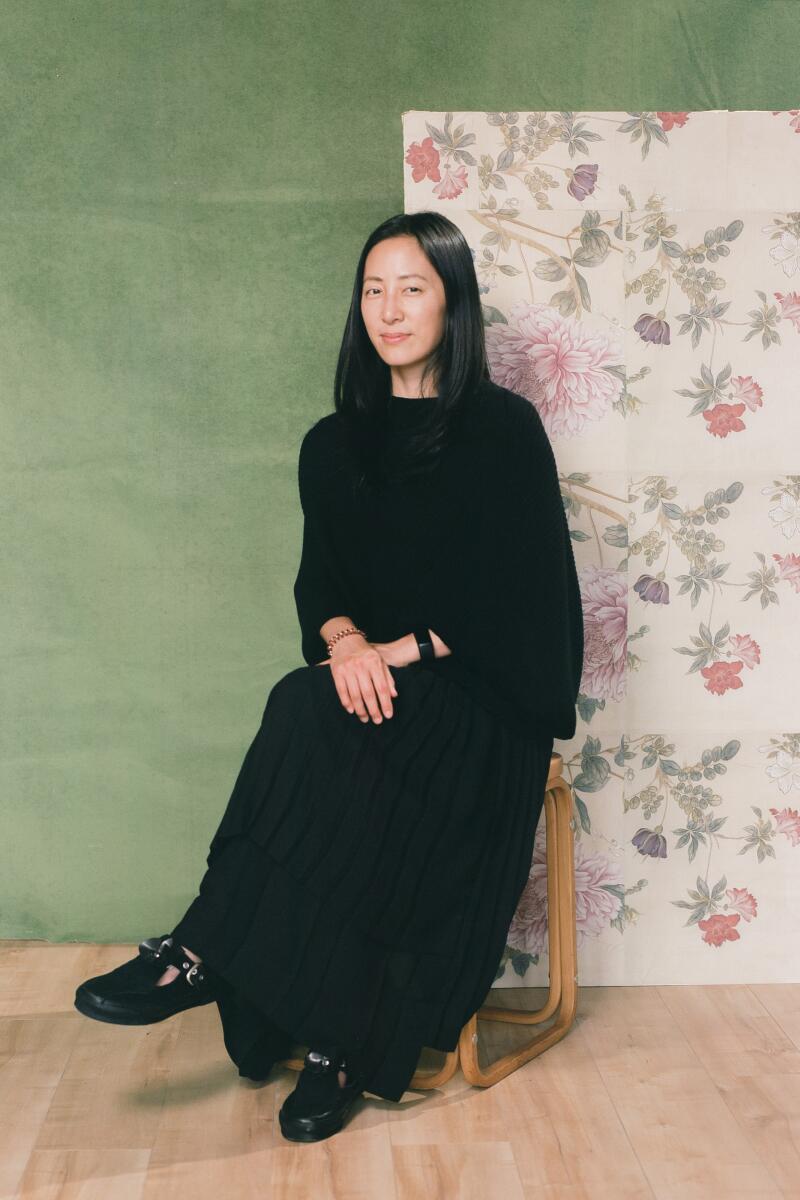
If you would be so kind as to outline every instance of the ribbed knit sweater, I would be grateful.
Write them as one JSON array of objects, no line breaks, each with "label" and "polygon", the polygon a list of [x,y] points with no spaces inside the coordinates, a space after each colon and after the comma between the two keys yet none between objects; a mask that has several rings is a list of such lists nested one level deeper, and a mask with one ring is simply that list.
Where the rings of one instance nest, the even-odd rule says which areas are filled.
[{"label": "ribbed knit sweater", "polygon": [[[576,728],[575,707],[583,665],[583,623],[580,590],[553,451],[537,410],[524,396],[485,380],[467,400],[457,437],[446,448],[435,473],[389,486],[368,499],[355,497],[351,486],[357,465],[339,413],[326,414],[306,432],[300,448],[298,476],[304,523],[301,559],[294,587],[304,661],[313,665],[328,657],[319,629],[331,616],[349,616],[373,642],[390,641],[425,627],[437,634],[452,652],[418,665],[456,683],[521,736],[571,738]],[[390,397],[386,437],[402,439],[426,417],[427,398]]]}]

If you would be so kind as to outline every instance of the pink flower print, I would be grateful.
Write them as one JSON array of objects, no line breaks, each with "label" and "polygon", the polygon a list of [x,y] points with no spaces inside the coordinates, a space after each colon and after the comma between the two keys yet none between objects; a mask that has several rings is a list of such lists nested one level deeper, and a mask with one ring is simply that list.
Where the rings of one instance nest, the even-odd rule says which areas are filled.
[{"label": "pink flower print", "polygon": [[460,195],[468,186],[468,179],[466,169],[463,165],[455,169],[446,166],[442,181],[433,188],[433,192],[441,199],[453,199]]},{"label": "pink flower print", "polygon": [[796,554],[792,553],[785,556],[773,553],[773,558],[778,562],[780,578],[789,582],[796,592],[800,592],[800,557]]},{"label": "pink flower print", "polygon": [[731,635],[729,640],[739,659],[750,669],[761,662],[760,651],[760,646],[754,641],[750,635],[737,635]]},{"label": "pink flower print", "polygon": [[534,852],[528,878],[520,898],[507,935],[507,944],[515,949],[539,956],[548,949],[547,882],[544,838],[540,824],[534,843]]},{"label": "pink flower print", "polygon": [[782,311],[781,316],[793,323],[796,330],[800,333],[800,295],[794,291],[787,294],[783,294],[779,292],[773,293],[781,306]]},{"label": "pink flower print", "polygon": [[575,867],[576,903],[576,918],[579,944],[589,935],[596,936],[602,933],[619,913],[622,903],[619,896],[608,890],[609,886],[623,887],[620,863],[599,852],[584,856],[582,842],[576,844]]},{"label": "pink flower print", "polygon": [[771,109],[772,115],[780,115],[785,111],[793,118],[789,123],[796,133],[800,132],[800,110],[772,110]]},{"label": "pink flower print", "polygon": [[440,158],[439,151],[434,147],[432,136],[427,136],[421,143],[413,142],[408,148],[405,158],[405,162],[412,166],[412,178],[415,183],[422,182],[426,177],[431,180],[437,182],[441,179],[439,168]]},{"label": "pink flower print", "polygon": [[698,922],[699,927],[703,932],[703,941],[710,945],[719,947],[727,940],[734,941],[740,939],[740,935],[735,927],[741,918],[738,913],[729,915],[717,914]]},{"label": "pink flower print", "polygon": [[748,922],[757,916],[757,900],[747,889],[741,888],[733,888],[725,890],[727,895],[730,907]]},{"label": "pink flower print", "polygon": [[744,402],[752,412],[762,405],[763,389],[749,376],[745,377],[741,376],[732,378],[731,383],[735,400]]},{"label": "pink flower print", "polygon": [[740,419],[745,407],[744,403],[731,405],[724,403],[718,403],[713,408],[704,410],[702,414],[708,425],[707,431],[713,435],[722,438],[727,437],[730,432],[736,432],[745,430],[746,426]]},{"label": "pink flower print", "polygon": [[521,301],[512,306],[507,323],[497,322],[486,327],[486,344],[492,378],[497,383],[527,397],[536,407],[549,436],[564,435],[570,437],[580,434],[588,423],[602,420],[620,395],[623,381],[608,368],[620,365],[623,346],[614,332],[596,330],[563,316],[552,306]]},{"label": "pink flower print", "polygon": [[722,661],[716,662],[705,668],[701,668],[700,672],[706,680],[706,689],[715,694],[722,695],[728,690],[740,689],[743,685],[738,673],[744,665],[741,661]]},{"label": "pink flower print", "polygon": [[624,698],[626,689],[627,633],[628,600],[626,575],[613,568],[605,568],[590,564],[579,571],[584,625],[584,664],[580,690],[591,699],[620,701]]},{"label": "pink flower print", "polygon": [[[619,896],[608,890],[609,886],[619,888],[623,886],[620,864],[601,853],[585,854],[581,841],[574,844],[576,911],[576,921],[579,944],[589,936],[596,936],[603,932],[617,915],[622,903]],[[531,954],[540,955],[548,949],[547,930],[547,877],[545,851],[545,826],[540,823],[536,833],[531,869],[507,936],[507,945]]]},{"label": "pink flower print", "polygon": [[770,812],[775,819],[777,830],[788,838],[792,846],[800,844],[800,815],[797,811],[787,807],[781,810],[770,808]]},{"label": "pink flower print", "polygon": [[685,125],[688,119],[688,112],[661,112],[657,111],[656,114],[665,132],[670,132],[674,126],[680,128]]}]

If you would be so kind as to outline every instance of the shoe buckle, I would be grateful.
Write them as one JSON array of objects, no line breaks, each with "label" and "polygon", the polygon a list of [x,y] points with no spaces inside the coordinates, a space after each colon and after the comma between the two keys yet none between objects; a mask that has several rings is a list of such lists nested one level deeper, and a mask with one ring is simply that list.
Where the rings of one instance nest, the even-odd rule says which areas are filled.
[{"label": "shoe buckle", "polygon": [[156,939],[144,939],[139,945],[139,951],[143,956],[153,958],[162,958],[164,953],[172,944],[172,939],[171,935],[162,939],[156,947],[155,942]]},{"label": "shoe buckle", "polygon": [[330,1058],[320,1052],[314,1051],[309,1051],[306,1057],[309,1064],[316,1066],[320,1066],[328,1070],[332,1064]]},{"label": "shoe buckle", "polygon": [[[194,977],[197,976],[197,982],[201,983],[204,977],[200,969],[200,963],[193,963],[190,970],[186,974],[186,980],[190,985],[195,986]],[[189,963],[183,963],[184,969]]]}]

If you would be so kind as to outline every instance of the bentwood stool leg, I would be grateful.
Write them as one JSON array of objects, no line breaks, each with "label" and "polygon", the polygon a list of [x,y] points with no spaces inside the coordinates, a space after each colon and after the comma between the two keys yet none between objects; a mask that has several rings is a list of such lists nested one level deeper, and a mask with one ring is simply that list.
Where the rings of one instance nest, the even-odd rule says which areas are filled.
[{"label": "bentwood stool leg", "polygon": [[[417,1071],[408,1086],[414,1089],[428,1089],[438,1087],[451,1078],[460,1061],[465,1079],[473,1085],[490,1086],[551,1046],[565,1035],[573,1023],[577,1005],[577,954],[572,803],[571,792],[562,774],[563,757],[555,752],[552,757],[545,796],[549,969],[549,991],[546,1003],[537,1010],[518,1010],[485,1005],[472,1015],[461,1031],[458,1048],[447,1054],[442,1066],[434,1072]],[[518,1024],[540,1024],[555,1017],[547,1028],[539,1031],[524,1045],[502,1057],[485,1070],[478,1065],[478,1020],[483,1019]]]}]

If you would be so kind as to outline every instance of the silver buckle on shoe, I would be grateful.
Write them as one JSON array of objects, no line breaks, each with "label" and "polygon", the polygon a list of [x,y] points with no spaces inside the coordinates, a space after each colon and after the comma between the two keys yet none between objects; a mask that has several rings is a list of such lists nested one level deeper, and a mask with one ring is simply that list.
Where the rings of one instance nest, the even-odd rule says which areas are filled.
[{"label": "silver buckle on shoe", "polygon": [[328,1070],[332,1065],[332,1059],[321,1052],[313,1050],[309,1050],[306,1055],[306,1061],[310,1064],[319,1065]]},{"label": "silver buckle on shoe", "polygon": [[165,949],[171,947],[173,940],[170,934],[161,940],[156,947],[156,938],[145,939],[139,943],[139,953],[145,956],[149,956],[159,958],[163,956]]},{"label": "silver buckle on shoe", "polygon": [[[200,963],[193,963],[190,970],[186,974],[185,978],[190,985],[196,986],[193,980],[196,975],[199,975],[198,983],[202,982],[204,977],[200,969]],[[185,967],[189,965],[187,962],[182,965]]]}]

